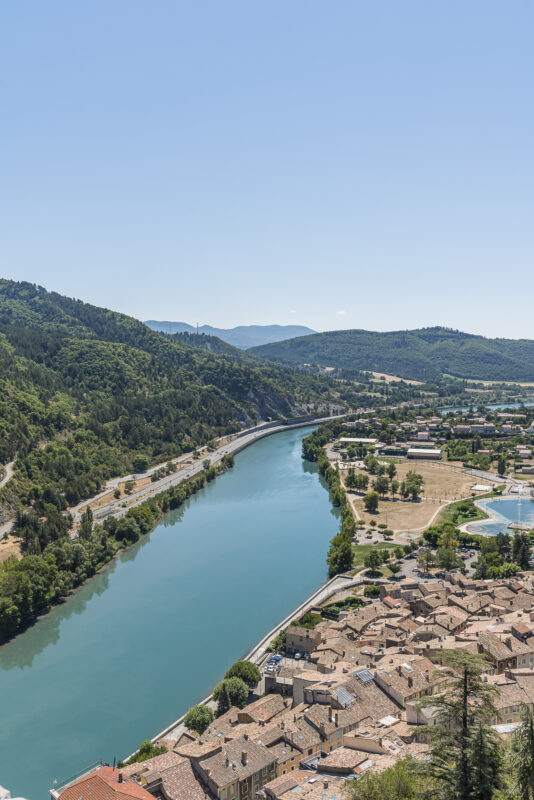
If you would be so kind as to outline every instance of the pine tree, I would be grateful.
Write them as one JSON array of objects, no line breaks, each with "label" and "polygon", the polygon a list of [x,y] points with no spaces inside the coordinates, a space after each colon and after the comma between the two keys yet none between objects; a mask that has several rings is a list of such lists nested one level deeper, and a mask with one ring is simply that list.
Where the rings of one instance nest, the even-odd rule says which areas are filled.
[{"label": "pine tree", "polygon": [[468,759],[471,769],[471,788],[470,799],[475,800],[491,800],[494,794],[501,786],[502,751],[499,740],[493,729],[479,722],[471,733],[468,751]]},{"label": "pine tree", "polygon": [[525,704],[522,708],[521,716],[522,724],[514,733],[512,743],[512,752],[511,763],[514,782],[519,800],[534,800],[534,711]]},{"label": "pine tree", "polygon": [[[493,697],[497,690],[493,685],[484,683],[481,674],[492,667],[484,657],[461,650],[443,650],[438,657],[445,668],[442,673],[446,679],[442,685],[440,694],[420,700],[420,706],[431,706],[435,709],[436,723],[429,732],[431,739],[431,755],[430,766],[431,774],[444,785],[444,796],[450,800],[469,800],[486,796],[474,794],[473,736],[474,726],[482,726],[487,733],[486,720],[494,716]],[[487,752],[491,751],[488,735],[484,740]],[[492,760],[487,753],[484,758]]]}]

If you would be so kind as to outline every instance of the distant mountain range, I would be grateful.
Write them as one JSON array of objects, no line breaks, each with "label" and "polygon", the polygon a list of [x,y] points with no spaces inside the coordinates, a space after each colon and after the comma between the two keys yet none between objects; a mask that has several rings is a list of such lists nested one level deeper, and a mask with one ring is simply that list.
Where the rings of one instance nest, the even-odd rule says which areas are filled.
[{"label": "distant mountain range", "polygon": [[[234,346],[243,349],[247,349],[253,347],[296,337],[300,337],[315,333],[312,329],[297,325],[255,325],[239,326],[229,329],[221,329],[207,325],[203,325],[198,328],[199,333],[217,337]],[[145,324],[153,330],[166,333],[197,333],[197,328],[187,323],[168,321],[146,320]]]},{"label": "distant mountain range", "polygon": [[321,333],[276,342],[253,348],[252,352],[268,359],[291,365],[309,363],[320,365],[381,372],[411,379],[436,380],[444,375],[483,380],[534,381],[534,340],[491,339],[440,327],[424,329],[389,332],[374,332],[362,330],[344,330]]}]

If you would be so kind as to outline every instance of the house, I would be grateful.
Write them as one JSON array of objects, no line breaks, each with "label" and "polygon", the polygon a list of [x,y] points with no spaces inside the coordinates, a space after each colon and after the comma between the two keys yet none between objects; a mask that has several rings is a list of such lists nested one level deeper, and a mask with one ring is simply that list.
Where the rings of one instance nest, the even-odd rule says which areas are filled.
[{"label": "house", "polygon": [[185,798],[189,800],[210,800],[207,790],[194,772],[190,760],[171,751],[145,761],[132,764],[122,768],[123,775],[133,779],[147,790],[153,796],[162,797],[168,800],[181,800]]},{"label": "house", "polygon": [[71,800],[126,800],[153,800],[153,795],[131,778],[126,778],[122,770],[108,766],[101,766],[64,787],[50,792],[52,799]]},{"label": "house", "polygon": [[[217,752],[202,759],[192,761],[193,768],[203,782],[218,800],[253,800],[260,789],[277,775],[276,757],[263,745],[253,741],[247,735],[220,745]],[[77,800],[73,797],[68,800]]]},{"label": "house", "polygon": [[286,632],[286,652],[289,654],[294,654],[298,652],[302,653],[311,654],[316,648],[321,639],[321,634],[316,630],[306,628],[296,625],[289,625]]}]

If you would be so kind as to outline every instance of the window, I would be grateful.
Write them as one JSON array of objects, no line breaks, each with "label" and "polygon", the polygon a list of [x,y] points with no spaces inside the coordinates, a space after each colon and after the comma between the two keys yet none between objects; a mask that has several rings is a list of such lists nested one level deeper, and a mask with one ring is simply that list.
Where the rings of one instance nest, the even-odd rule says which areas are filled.
[{"label": "window", "polygon": [[265,776],[267,773],[267,767],[264,767],[262,770],[262,774]]},{"label": "window", "polygon": [[226,789],[222,789],[221,792],[221,800],[226,800],[227,792],[227,790]]},{"label": "window", "polygon": [[330,744],[331,743],[333,742],[333,734],[330,734],[329,737]]},{"label": "window", "polygon": [[337,738],[340,739],[341,737],[341,731],[339,728],[337,731]]}]

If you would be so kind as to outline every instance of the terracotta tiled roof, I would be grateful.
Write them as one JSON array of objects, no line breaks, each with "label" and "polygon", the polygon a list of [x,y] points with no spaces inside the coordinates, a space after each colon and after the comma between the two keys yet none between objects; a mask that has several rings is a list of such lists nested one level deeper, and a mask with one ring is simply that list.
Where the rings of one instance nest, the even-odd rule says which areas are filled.
[{"label": "terracotta tiled roof", "polygon": [[61,800],[133,800],[153,800],[152,795],[135,782],[127,779],[119,783],[119,777],[121,770],[110,767],[102,767],[68,787],[60,794]]}]

